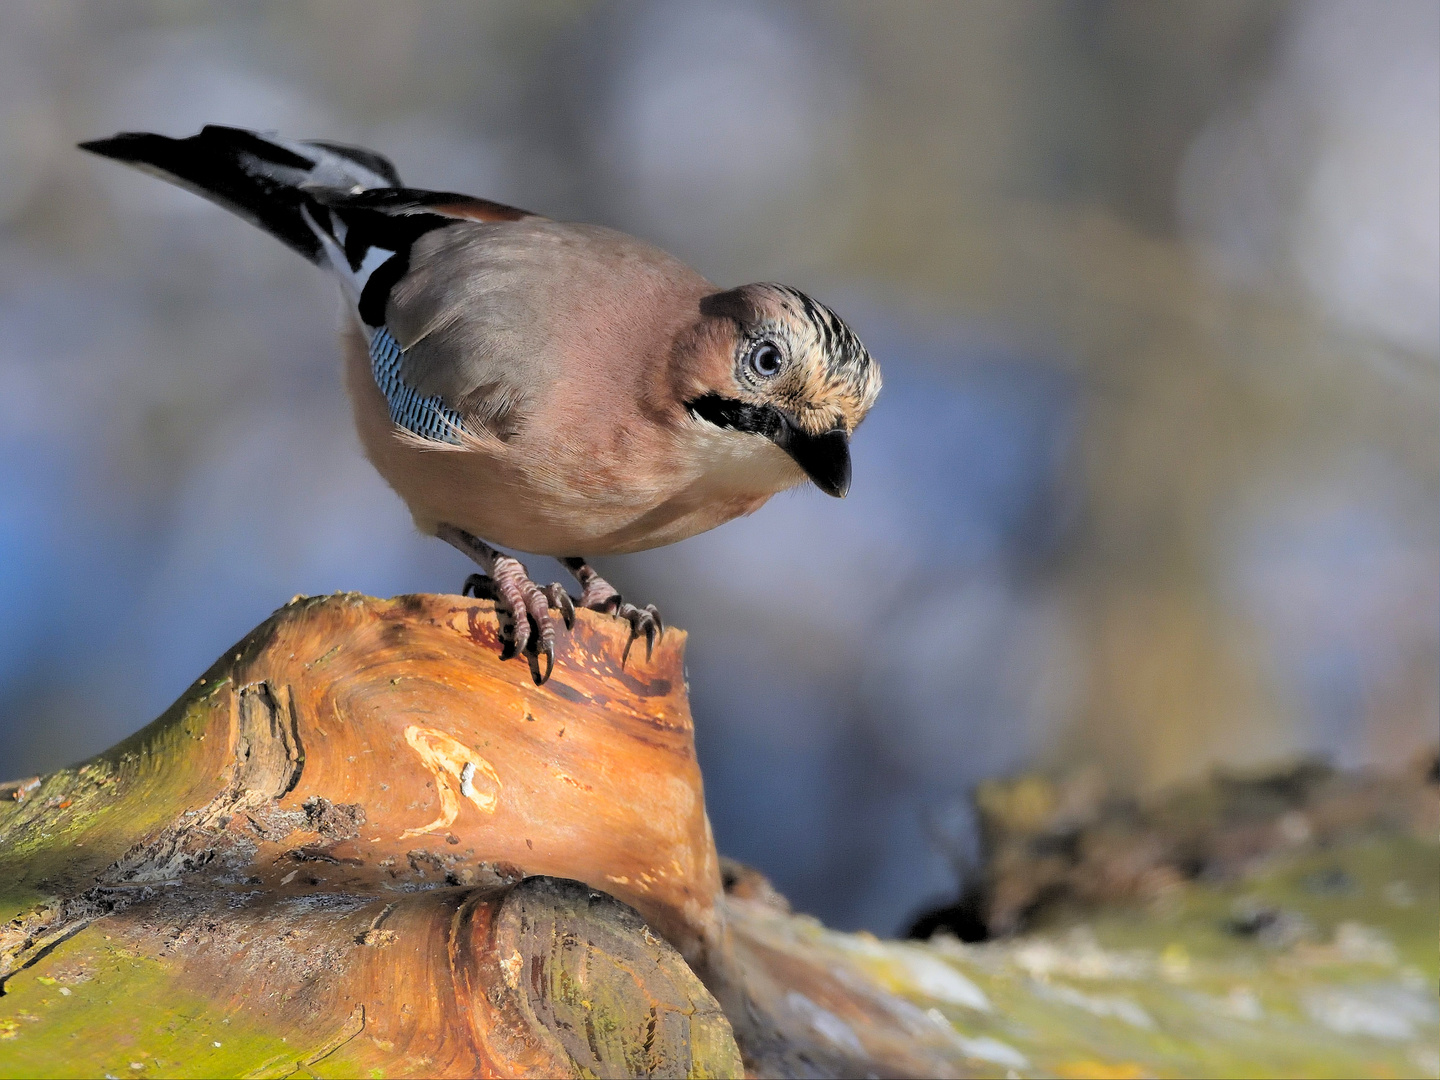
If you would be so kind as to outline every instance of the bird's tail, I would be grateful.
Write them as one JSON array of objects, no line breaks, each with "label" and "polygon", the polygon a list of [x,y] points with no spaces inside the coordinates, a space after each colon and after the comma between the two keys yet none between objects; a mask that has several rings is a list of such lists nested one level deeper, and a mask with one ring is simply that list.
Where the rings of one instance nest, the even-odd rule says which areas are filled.
[{"label": "bird's tail", "polygon": [[127,133],[80,144],[81,148],[134,166],[195,192],[259,226],[313,262],[324,266],[332,258],[326,240],[313,223],[330,219],[322,209],[339,194],[351,195],[377,188],[400,188],[400,177],[391,162],[372,151],[328,142],[300,141],[211,124],[196,135],[181,140],[150,133]]},{"label": "bird's tail", "polygon": [[228,127],[208,126],[195,136],[180,140],[150,133],[128,133],[81,144],[81,148],[131,165],[189,189],[251,221],[315,263],[333,270],[367,328],[383,325],[390,288],[408,271],[411,246],[422,234],[462,221],[503,222],[534,216],[523,210],[462,194],[404,188],[392,163],[372,151],[329,142],[295,140]]}]

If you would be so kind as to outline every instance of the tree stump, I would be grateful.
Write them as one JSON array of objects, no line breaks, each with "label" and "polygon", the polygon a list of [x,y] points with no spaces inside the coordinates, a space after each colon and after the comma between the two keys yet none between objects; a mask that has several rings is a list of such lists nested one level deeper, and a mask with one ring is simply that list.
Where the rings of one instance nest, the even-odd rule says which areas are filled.
[{"label": "tree stump", "polygon": [[9,924],[0,943],[9,1039],[0,1040],[0,1072],[8,1074],[221,1075],[552,1076],[738,1076],[740,1063],[726,1018],[670,942],[698,961],[721,887],[693,747],[682,669],[683,633],[669,632],[648,662],[638,651],[622,668],[623,623],[586,612],[562,642],[555,677],[535,688],[521,662],[500,662],[494,605],[451,597],[405,597],[386,602],[346,596],[291,602],[219,661],[160,719],[104,755],[31,784],[13,785],[0,813],[0,886]]},{"label": "tree stump", "polygon": [[639,645],[626,657],[628,623],[582,610],[573,631],[559,636],[553,677],[536,687],[522,659],[502,660],[494,604],[453,596],[407,596],[385,601],[349,594],[292,601],[230,650],[154,723],[91,761],[0,790],[0,1076],[741,1076],[758,1076],[947,1076],[967,1073],[950,1030],[813,944],[759,877],[732,870],[727,898],[705,810],[684,678],[684,632],[668,630],[649,657]]}]

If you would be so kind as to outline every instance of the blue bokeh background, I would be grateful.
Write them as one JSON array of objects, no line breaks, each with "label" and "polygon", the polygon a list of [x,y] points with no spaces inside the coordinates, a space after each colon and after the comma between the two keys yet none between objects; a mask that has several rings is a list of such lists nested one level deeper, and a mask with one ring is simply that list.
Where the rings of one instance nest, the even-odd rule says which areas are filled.
[{"label": "blue bokeh background", "polygon": [[1023,768],[1097,768],[1114,784],[1143,791],[1208,770],[1318,752],[1348,765],[1395,764],[1436,740],[1440,605],[1440,376],[1440,8],[1434,3],[1024,4],[77,3],[56,1],[0,7],[0,774],[30,774],[97,752],[150,720],[224,649],[295,593],[454,591],[470,569],[456,552],[415,534],[402,505],[361,458],[340,387],[333,286],[271,239],[191,195],[75,151],[74,142],[132,128],[185,135],[212,121],[365,144],[393,156],[407,180],[624,228],[669,247],[721,284],[780,278],[820,295],[852,321],[884,368],[885,394],[855,440],[855,486],[844,502],[797,490],[748,518],[668,549],[601,562],[604,573],[690,631],[689,672],[709,808],[721,849],[763,868],[799,907],[839,925],[890,933],[953,892],[977,845],[966,796],[979,779]]}]

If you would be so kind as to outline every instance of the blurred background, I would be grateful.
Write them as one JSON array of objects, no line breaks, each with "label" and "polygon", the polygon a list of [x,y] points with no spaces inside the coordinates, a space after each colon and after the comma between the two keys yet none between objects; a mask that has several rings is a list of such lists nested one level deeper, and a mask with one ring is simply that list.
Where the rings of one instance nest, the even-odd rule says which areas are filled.
[{"label": "blurred background", "polygon": [[[667,549],[599,563],[607,576],[690,631],[689,671],[709,808],[721,850],[761,868],[799,906],[838,926],[892,933],[951,896],[976,844],[967,795],[977,780],[1022,768],[1090,767],[1137,793],[1209,771],[1316,753],[1345,766],[1400,764],[1440,733],[1440,3],[1061,0],[948,3],[430,3],[11,0],[0,14],[0,775],[39,773],[98,751],[152,719],[225,649],[294,593],[455,591],[472,568],[444,544],[416,536],[402,505],[360,456],[338,377],[336,290],[319,273],[257,230],[194,196],[74,150],[75,142],[135,128],[183,136],[216,122],[368,145],[394,158],[406,180],[623,228],[671,249],[722,285],[777,278],[816,293],[848,317],[883,365],[887,389],[855,441],[855,486],[843,503],[807,489],[779,497],[755,516]],[[556,566],[531,559],[536,578],[559,579]]]}]

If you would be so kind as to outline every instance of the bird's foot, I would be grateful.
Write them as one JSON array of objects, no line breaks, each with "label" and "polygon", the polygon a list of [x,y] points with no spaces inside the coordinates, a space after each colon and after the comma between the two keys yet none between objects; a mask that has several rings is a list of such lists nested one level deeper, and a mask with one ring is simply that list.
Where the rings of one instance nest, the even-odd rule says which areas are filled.
[{"label": "bird's foot", "polygon": [[[492,575],[472,574],[466,579],[461,594],[494,601],[509,614],[510,629],[504,640],[501,655],[502,661],[527,651],[533,660],[532,676],[538,685],[547,681],[553,671],[555,660],[555,629],[551,614],[558,612],[568,630],[573,626],[575,609],[572,599],[558,582],[542,588],[530,579],[523,565],[511,557],[502,555],[495,562]],[[545,656],[545,670],[541,673],[539,661],[540,656]]]},{"label": "bird's foot", "polygon": [[[551,617],[552,611],[560,615],[567,629],[573,626],[575,607],[568,593],[556,582],[543,589],[530,578],[526,569],[518,560],[500,552],[462,530],[442,525],[439,535],[473,558],[487,573],[470,575],[462,589],[462,594],[493,600],[509,614],[511,627],[502,647],[501,660],[529,653],[532,677],[537,684],[545,683],[553,672],[555,661],[555,626]],[[541,672],[540,656],[545,656],[545,671]]]},{"label": "bird's foot", "polygon": [[664,624],[660,613],[652,603],[642,608],[625,601],[620,593],[582,559],[575,557],[561,560],[582,586],[581,607],[615,616],[629,622],[630,635],[622,655],[622,668],[635,641],[643,635],[646,642],[646,658],[650,659],[655,641],[663,636]]}]

